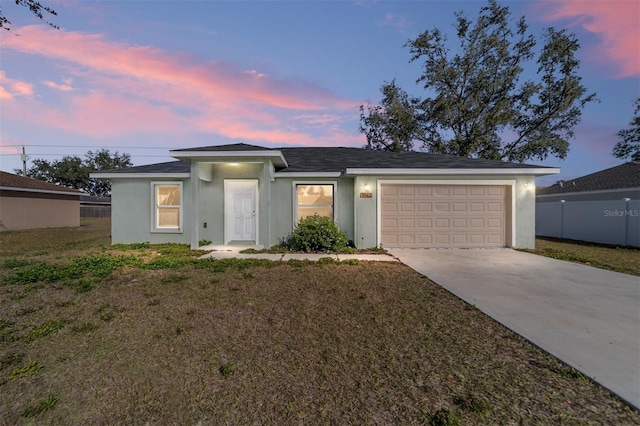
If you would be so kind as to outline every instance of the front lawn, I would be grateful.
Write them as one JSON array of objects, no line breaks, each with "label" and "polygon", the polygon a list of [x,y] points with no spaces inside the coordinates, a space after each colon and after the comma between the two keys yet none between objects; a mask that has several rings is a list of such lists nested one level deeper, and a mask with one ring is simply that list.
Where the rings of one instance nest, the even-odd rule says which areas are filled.
[{"label": "front lawn", "polygon": [[[101,237],[84,236],[82,242],[57,251],[16,252],[10,247],[0,246],[0,423],[69,424],[542,424],[640,424],[640,415],[610,393],[402,264],[240,260],[195,260],[185,246],[139,246],[110,248]],[[69,232],[101,232],[98,227]],[[47,240],[52,231],[44,230],[39,237]],[[20,245],[17,233],[12,234],[13,245]]]},{"label": "front lawn", "polygon": [[536,248],[533,250],[523,250],[533,253],[557,259],[575,262],[623,273],[640,276],[640,249],[636,248],[625,248],[602,244],[550,238],[539,238],[536,238]]}]

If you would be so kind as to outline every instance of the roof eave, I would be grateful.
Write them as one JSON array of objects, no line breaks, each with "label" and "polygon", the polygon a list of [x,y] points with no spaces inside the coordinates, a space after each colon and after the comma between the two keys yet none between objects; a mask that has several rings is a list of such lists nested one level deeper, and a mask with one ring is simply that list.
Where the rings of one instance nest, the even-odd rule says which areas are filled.
[{"label": "roof eave", "polygon": [[410,176],[425,175],[515,175],[526,175],[543,176],[561,173],[559,168],[347,168],[345,171],[345,176],[371,175],[406,175]]},{"label": "roof eave", "polygon": [[191,176],[189,172],[171,173],[166,173],[160,172],[152,173],[148,172],[138,173],[133,172],[125,173],[91,173],[90,178],[103,179],[128,178],[188,178]]},{"label": "roof eave", "polygon": [[80,192],[65,190],[53,190],[43,189],[29,188],[6,186],[0,186],[0,190],[8,191],[25,192],[44,193],[51,194],[72,195],[80,197],[83,194]]},{"label": "roof eave", "polygon": [[206,160],[204,159],[233,158],[268,158],[272,160],[275,166],[285,168],[289,166],[282,152],[278,150],[240,151],[191,151],[171,150],[170,155],[180,160],[191,159]]},{"label": "roof eave", "polygon": [[342,172],[336,172],[278,172],[274,173],[274,177],[279,178],[319,178],[338,177],[342,177]]}]

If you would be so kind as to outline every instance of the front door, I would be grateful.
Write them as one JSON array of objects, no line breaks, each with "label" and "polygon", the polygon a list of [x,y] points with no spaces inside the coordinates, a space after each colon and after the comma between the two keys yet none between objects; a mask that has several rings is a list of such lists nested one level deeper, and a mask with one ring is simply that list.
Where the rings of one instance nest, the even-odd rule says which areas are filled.
[{"label": "front door", "polygon": [[258,180],[224,180],[225,202],[225,244],[232,242],[253,242],[257,244],[256,234],[257,214],[257,200]]}]

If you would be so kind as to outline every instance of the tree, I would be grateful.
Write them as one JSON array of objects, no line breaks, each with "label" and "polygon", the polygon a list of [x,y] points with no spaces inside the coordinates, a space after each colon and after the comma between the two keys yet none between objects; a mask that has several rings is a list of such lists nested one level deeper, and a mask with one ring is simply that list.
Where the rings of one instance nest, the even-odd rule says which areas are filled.
[{"label": "tree", "polygon": [[635,102],[635,114],[630,123],[630,127],[619,131],[618,134],[619,140],[614,147],[613,154],[616,158],[624,159],[629,158],[633,161],[640,161],[640,98],[637,98]]},{"label": "tree", "polygon": [[[50,7],[44,5],[37,1],[33,0],[14,0],[16,5],[23,6],[27,8],[37,17],[53,28],[59,29],[58,26],[44,19],[44,14],[47,13],[54,16],[57,16],[57,12]],[[3,28],[7,30],[10,30],[11,21],[6,17],[4,13],[0,10],[0,28]]]},{"label": "tree", "polygon": [[[90,151],[86,154],[85,166],[92,172],[115,169],[124,168],[132,166],[130,155],[125,153],[119,154],[117,151],[112,154],[107,149],[103,149],[94,152]],[[111,193],[111,182],[104,180],[90,178],[85,188],[85,192],[95,195],[107,195]]]},{"label": "tree", "polygon": [[537,57],[537,80],[521,81],[525,66],[535,58],[536,38],[527,33],[526,18],[522,17],[513,25],[508,7],[502,7],[494,0],[482,8],[474,25],[462,12],[455,14],[459,51],[453,54],[447,46],[447,36],[438,29],[427,30],[406,44],[411,54],[410,62],[423,61],[423,73],[417,80],[431,96],[423,98],[411,97],[393,82],[382,85],[383,98],[380,105],[360,106],[361,118],[360,131],[367,136],[367,148],[389,150],[410,150],[419,142],[419,148],[428,152],[520,162],[533,158],[542,160],[550,154],[565,159],[574,127],[580,120],[582,110],[586,104],[596,100],[595,93],[589,94],[576,73],[580,63],[574,56],[580,45],[574,35],[548,27],[543,36],[544,44]]},{"label": "tree", "polygon": [[[77,156],[64,156],[61,160],[49,161],[41,159],[34,159],[32,167],[27,170],[27,176],[32,178],[67,187],[78,189],[90,195],[101,196],[109,195],[111,191],[111,182],[90,178],[89,174],[93,172],[128,167],[132,165],[129,154],[110,153],[106,148],[96,151],[88,151],[84,160]],[[15,169],[15,173],[22,174],[21,170]]]}]

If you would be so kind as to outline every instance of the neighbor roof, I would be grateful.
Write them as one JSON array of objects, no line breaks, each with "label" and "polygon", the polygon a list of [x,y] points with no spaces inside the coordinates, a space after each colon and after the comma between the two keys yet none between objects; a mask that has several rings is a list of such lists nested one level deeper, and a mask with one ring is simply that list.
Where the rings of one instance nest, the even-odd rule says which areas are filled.
[{"label": "neighbor roof", "polygon": [[[194,153],[196,158],[215,157],[216,152],[224,153],[225,158],[232,152],[245,153],[252,152],[257,153],[264,152],[268,157],[281,156],[287,161],[276,165],[278,174],[297,173],[344,173],[349,170],[359,170],[384,169],[391,170],[414,169],[418,170],[427,169],[515,169],[528,169],[532,172],[548,169],[548,174],[556,173],[558,169],[525,164],[504,162],[496,160],[475,159],[450,155],[433,154],[420,152],[405,152],[399,153],[348,147],[296,147],[268,148],[240,143],[242,144],[223,145],[172,150],[171,154],[181,158],[189,159],[189,153]],[[190,173],[189,161],[175,161],[173,162],[156,164],[99,172],[100,177],[109,177],[104,175],[162,173]]]},{"label": "neighbor roof", "polygon": [[0,170],[0,189],[9,190],[22,190],[42,192],[62,192],[67,193],[71,192],[81,194],[79,190],[45,182],[40,180],[29,178],[6,172]]},{"label": "neighbor roof", "polygon": [[630,188],[640,188],[640,162],[633,161],[571,180],[559,182],[549,187],[538,189],[537,195],[545,195],[591,191],[608,190]]}]

